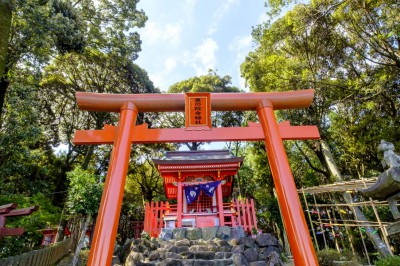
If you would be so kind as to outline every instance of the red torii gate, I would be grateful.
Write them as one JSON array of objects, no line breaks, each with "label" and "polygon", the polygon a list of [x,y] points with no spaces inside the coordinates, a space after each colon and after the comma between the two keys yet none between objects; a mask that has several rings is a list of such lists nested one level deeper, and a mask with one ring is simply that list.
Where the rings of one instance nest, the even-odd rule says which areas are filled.
[{"label": "red torii gate", "polygon": [[281,207],[284,225],[287,232],[290,245],[296,265],[312,266],[318,264],[292,174],[282,140],[289,139],[316,139],[320,137],[316,126],[291,126],[288,122],[277,124],[273,110],[300,108],[308,107],[313,100],[314,90],[267,93],[222,93],[210,94],[211,110],[216,111],[237,111],[256,110],[261,124],[253,123],[248,127],[210,128],[205,127],[199,128],[148,129],[146,125],[135,126],[138,112],[185,112],[185,94],[103,94],[78,92],[76,96],[78,105],[81,109],[90,111],[117,112],[121,113],[118,127],[106,126],[104,130],[77,130],[74,140],[74,144],[114,144],[98,216],[93,240],[89,258],[88,265],[110,265],[115,241],[131,147],[132,143],[190,142],[197,141],[254,141],[265,140],[266,148],[279,203]]}]

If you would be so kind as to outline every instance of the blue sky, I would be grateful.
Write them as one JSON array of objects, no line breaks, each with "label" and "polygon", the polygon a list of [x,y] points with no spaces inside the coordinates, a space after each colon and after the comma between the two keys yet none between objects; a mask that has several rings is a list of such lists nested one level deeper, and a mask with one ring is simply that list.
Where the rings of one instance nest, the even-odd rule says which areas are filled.
[{"label": "blue sky", "polygon": [[259,24],[265,19],[266,8],[263,1],[229,0],[141,0],[138,5],[138,9],[143,9],[148,17],[145,28],[138,30],[142,41],[142,49],[136,63],[148,72],[150,78],[161,91],[167,91],[170,85],[194,76],[207,74],[209,68],[216,69],[220,76],[228,75],[232,77],[232,84],[244,90],[244,81],[240,77],[240,66],[248,52],[255,48],[251,36],[252,26]]}]

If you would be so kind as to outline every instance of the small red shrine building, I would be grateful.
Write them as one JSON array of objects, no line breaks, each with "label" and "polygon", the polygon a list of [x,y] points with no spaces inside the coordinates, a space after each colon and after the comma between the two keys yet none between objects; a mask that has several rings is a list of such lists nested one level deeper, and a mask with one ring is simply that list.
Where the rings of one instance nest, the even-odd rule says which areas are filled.
[{"label": "small red shrine building", "polygon": [[151,202],[146,204],[145,213],[145,226],[144,230],[153,236],[157,236],[162,228],[188,227],[235,226],[240,225],[244,227],[244,230],[250,232],[253,228],[257,229],[257,225],[254,206],[254,201],[251,199],[240,200],[230,199],[232,195],[234,177],[239,169],[243,161],[243,157],[236,157],[230,154],[229,150],[213,150],[209,151],[182,151],[166,152],[164,159],[152,159],[162,177],[166,196],[168,200],[176,202],[176,205],[169,202]]}]

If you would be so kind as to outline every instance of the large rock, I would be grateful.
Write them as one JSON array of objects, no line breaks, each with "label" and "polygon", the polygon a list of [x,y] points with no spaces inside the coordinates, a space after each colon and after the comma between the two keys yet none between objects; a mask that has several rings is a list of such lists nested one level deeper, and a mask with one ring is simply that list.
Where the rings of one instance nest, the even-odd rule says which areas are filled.
[{"label": "large rock", "polygon": [[202,239],[206,240],[210,240],[215,238],[217,233],[218,227],[216,226],[214,227],[212,227],[202,228]]},{"label": "large rock", "polygon": [[256,244],[260,247],[275,246],[279,246],[279,243],[277,238],[273,235],[269,233],[263,233],[258,235],[257,235],[255,239]]},{"label": "large rock", "polygon": [[236,246],[234,246],[231,248],[231,252],[234,253],[240,253],[244,251],[244,247],[240,245]]},{"label": "large rock", "polygon": [[150,253],[148,257],[149,262],[150,261],[154,261],[159,259],[160,257],[160,253],[158,251],[154,251]]},{"label": "large rock", "polygon": [[245,250],[243,254],[248,262],[253,262],[258,260],[258,252],[256,248],[249,248]]},{"label": "large rock", "polygon": [[283,249],[282,246],[278,245],[280,246],[269,246],[266,248],[266,252],[264,252],[268,255],[269,255],[273,252],[278,253],[278,254],[282,253]]},{"label": "large rock", "polygon": [[239,244],[243,246],[244,246],[245,250],[247,248],[255,247],[255,238],[254,240],[251,236],[248,236],[244,237],[239,240]]},{"label": "large rock", "polygon": [[142,262],[144,258],[143,254],[138,252],[132,251],[128,256],[124,265],[127,266],[135,266],[136,264]]},{"label": "large rock", "polygon": [[217,231],[216,233],[216,237],[224,240],[227,240],[231,238],[231,228],[227,226],[219,226]]},{"label": "large rock", "polygon": [[182,246],[186,246],[186,247],[190,246],[190,242],[189,239],[185,239],[187,238],[180,240],[176,241],[174,245],[178,247]]},{"label": "large rock", "polygon": [[174,259],[168,258],[158,263],[158,266],[181,266],[183,265],[181,261],[176,259]]},{"label": "large rock", "polygon": [[173,252],[166,252],[165,255],[166,260],[167,258],[172,259],[181,259],[182,257],[180,255]]},{"label": "large rock", "polygon": [[207,246],[199,245],[194,245],[190,247],[189,250],[191,252],[198,252],[209,251],[208,247]]},{"label": "large rock", "polygon": [[248,266],[248,262],[246,258],[240,253],[234,253],[233,256],[233,262],[235,266],[237,265],[237,266],[241,265],[239,266]]},{"label": "large rock", "polygon": [[267,260],[267,265],[270,266],[280,265],[284,265],[280,259],[280,255],[278,253],[274,252],[272,252],[269,256],[269,258]]},{"label": "large rock", "polygon": [[202,229],[198,228],[187,228],[186,233],[186,237],[191,240],[197,240],[202,238]]},{"label": "large rock", "polygon": [[203,260],[214,260],[215,256],[215,253],[213,252],[207,251],[203,251],[205,252],[198,252],[194,253],[195,259],[198,260],[196,259]]},{"label": "large rock", "polygon": [[172,230],[173,229],[167,228],[162,228],[160,234],[159,233],[159,238],[160,238],[165,241],[167,241],[171,240],[173,235]]},{"label": "large rock", "polygon": [[176,247],[176,249],[177,253],[181,254],[180,253],[188,252],[189,250],[189,246],[180,246]]},{"label": "large rock", "polygon": [[186,229],[188,228],[174,228],[173,230],[172,228],[173,238],[176,240],[178,240],[186,238]]},{"label": "large rock", "polygon": [[235,226],[237,227],[232,227],[230,232],[231,238],[234,238],[239,239],[245,236],[244,228],[241,226]]}]

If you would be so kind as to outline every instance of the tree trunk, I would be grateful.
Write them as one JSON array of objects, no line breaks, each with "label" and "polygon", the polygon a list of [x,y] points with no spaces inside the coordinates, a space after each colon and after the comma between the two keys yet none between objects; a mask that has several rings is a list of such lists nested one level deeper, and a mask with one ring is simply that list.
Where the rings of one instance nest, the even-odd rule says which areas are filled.
[{"label": "tree trunk", "polygon": [[[3,74],[2,78],[0,78],[0,129],[2,126],[2,120],[4,108],[5,99],[7,90],[9,86],[9,81],[5,74],[4,76]],[[7,70],[6,71],[7,73]]]},{"label": "tree trunk", "polygon": [[11,0],[1,0],[0,3],[0,72],[2,76],[3,76],[7,61],[8,47],[10,33],[12,18],[12,5]]},{"label": "tree trunk", "polygon": [[6,82],[7,69],[8,47],[10,33],[12,18],[12,4],[11,0],[1,0],[0,3],[0,84],[0,118],[3,111],[4,100],[8,84],[2,82]]},{"label": "tree trunk", "polygon": [[[375,229],[371,226],[365,223],[364,227],[367,235],[374,246],[382,257],[387,257],[391,255],[387,246],[382,240],[378,234],[374,234]],[[325,159],[328,166],[329,170],[334,177],[336,182],[340,182],[343,181],[341,174],[336,165],[328,145],[325,141],[321,139],[321,147],[324,154]],[[362,221],[368,221],[363,213],[359,207],[355,206],[351,206],[353,202],[351,196],[344,192],[342,195],[346,202],[346,203],[350,205],[354,213],[357,220]]]},{"label": "tree trunk", "polygon": [[84,162],[82,164],[82,168],[83,170],[87,170],[91,159],[94,153],[94,147],[95,149],[94,145],[91,145],[89,146],[84,158]]},{"label": "tree trunk", "polygon": [[86,233],[87,228],[90,221],[91,216],[88,214],[85,219],[82,228],[83,226],[82,231],[80,237],[79,242],[76,248],[73,260],[72,265],[75,266],[78,264],[79,255],[80,251],[85,243]]}]

